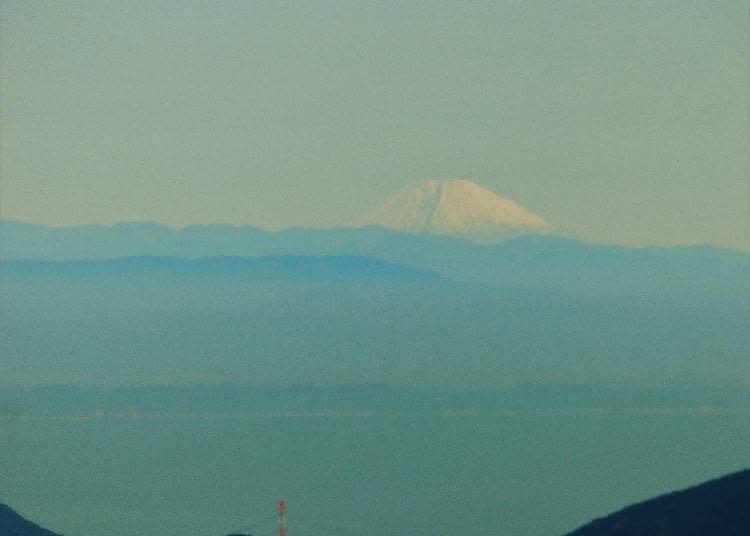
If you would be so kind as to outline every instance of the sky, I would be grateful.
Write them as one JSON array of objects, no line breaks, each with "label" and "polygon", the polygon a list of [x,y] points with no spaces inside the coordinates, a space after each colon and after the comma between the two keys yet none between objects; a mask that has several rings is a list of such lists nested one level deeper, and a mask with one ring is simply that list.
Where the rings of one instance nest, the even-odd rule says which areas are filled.
[{"label": "sky", "polygon": [[178,227],[198,223],[251,224],[270,228],[351,226],[392,192],[418,179],[465,177],[545,217],[556,232],[588,241],[642,246],[705,243],[746,249],[750,238],[750,16],[748,2],[475,2],[131,1],[52,2],[3,0],[0,4],[0,215],[5,218],[55,225],[151,220]]}]

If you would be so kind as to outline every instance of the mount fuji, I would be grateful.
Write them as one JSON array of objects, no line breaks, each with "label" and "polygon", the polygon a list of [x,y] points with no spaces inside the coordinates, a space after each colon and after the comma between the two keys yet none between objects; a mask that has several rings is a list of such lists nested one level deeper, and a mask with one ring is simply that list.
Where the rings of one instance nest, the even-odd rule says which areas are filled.
[{"label": "mount fuji", "polygon": [[367,219],[367,223],[416,234],[454,235],[480,242],[492,242],[523,234],[544,232],[548,225],[542,218],[519,205],[466,179],[449,179],[445,180],[428,180],[408,186],[393,195],[371,213]]}]

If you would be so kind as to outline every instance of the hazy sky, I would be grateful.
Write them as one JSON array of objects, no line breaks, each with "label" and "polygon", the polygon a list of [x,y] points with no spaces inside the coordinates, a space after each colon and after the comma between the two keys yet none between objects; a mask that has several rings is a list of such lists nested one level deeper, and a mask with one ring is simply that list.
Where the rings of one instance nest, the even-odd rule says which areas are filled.
[{"label": "hazy sky", "polygon": [[747,1],[716,2],[416,2],[254,2],[128,1],[54,2],[3,0],[1,36],[2,112],[0,206],[2,217],[59,225],[148,219],[178,226],[194,223],[223,222],[279,227],[349,225],[394,190],[417,178],[467,177],[545,217],[558,231],[588,240],[632,244],[708,243],[744,247],[750,234],[749,21]]}]

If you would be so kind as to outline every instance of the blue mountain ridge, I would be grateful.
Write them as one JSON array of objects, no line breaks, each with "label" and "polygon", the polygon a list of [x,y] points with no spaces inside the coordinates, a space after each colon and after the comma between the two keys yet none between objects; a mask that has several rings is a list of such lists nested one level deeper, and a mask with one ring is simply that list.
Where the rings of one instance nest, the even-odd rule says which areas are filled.
[{"label": "blue mountain ridge", "polygon": [[403,234],[378,227],[322,230],[296,229],[271,232],[250,227],[194,226],[177,231],[155,223],[57,228],[4,221],[0,225],[0,281],[3,346],[8,357],[0,363],[0,385],[186,383],[397,383],[442,384],[493,388],[522,382],[688,384],[750,384],[747,297],[750,293],[750,265],[747,252],[710,247],[634,248],[585,244],[569,238],[531,235],[487,246],[445,236]]},{"label": "blue mountain ridge", "polygon": [[685,288],[709,288],[732,293],[750,292],[750,256],[748,252],[707,246],[653,247],[636,248],[608,245],[591,245],[569,238],[545,235],[528,235],[490,245],[481,245],[450,236],[407,234],[379,227],[321,229],[291,229],[268,231],[248,226],[198,225],[175,229],[154,223],[122,223],[109,226],[93,225],[54,227],[4,220],[0,220],[0,259],[71,260],[101,260],[122,257],[173,257],[190,258],[228,256],[232,257],[307,256],[367,257],[441,275],[455,280],[504,287],[553,288],[598,295],[611,293],[683,292]]},{"label": "blue mountain ridge", "polygon": [[173,257],[126,257],[102,260],[55,261],[43,260],[0,260],[0,274],[17,278],[50,277],[85,280],[155,281],[204,280],[260,281],[264,280],[307,281],[353,281],[360,280],[377,281],[438,281],[441,277],[431,272],[404,267],[397,264],[364,257],[318,256],[242,257],[223,256],[192,259]]}]

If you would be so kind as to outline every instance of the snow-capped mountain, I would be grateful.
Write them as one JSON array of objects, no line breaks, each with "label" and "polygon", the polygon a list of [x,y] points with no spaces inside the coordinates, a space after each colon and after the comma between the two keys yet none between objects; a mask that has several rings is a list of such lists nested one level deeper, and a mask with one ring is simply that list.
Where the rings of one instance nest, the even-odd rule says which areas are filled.
[{"label": "snow-capped mountain", "polygon": [[424,233],[460,236],[478,241],[492,241],[526,233],[543,232],[547,227],[546,221],[519,205],[466,179],[449,179],[445,180],[428,180],[408,186],[392,196],[370,214],[366,223],[414,233]]}]

